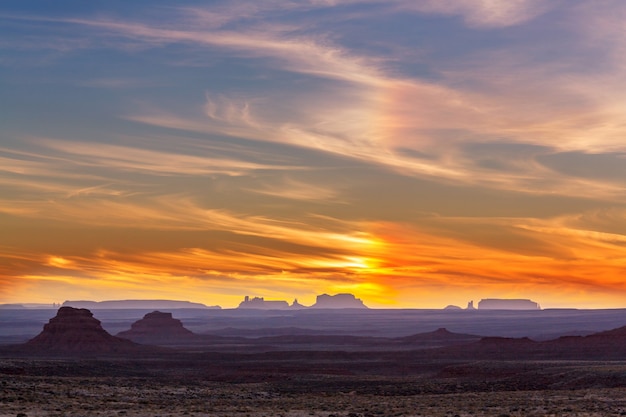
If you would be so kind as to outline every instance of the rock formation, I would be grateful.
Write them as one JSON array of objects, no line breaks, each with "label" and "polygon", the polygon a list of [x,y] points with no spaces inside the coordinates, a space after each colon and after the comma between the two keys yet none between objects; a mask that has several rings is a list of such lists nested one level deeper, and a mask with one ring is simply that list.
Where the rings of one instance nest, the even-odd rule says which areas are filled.
[{"label": "rock formation", "polygon": [[216,306],[207,306],[204,304],[186,301],[168,300],[112,300],[96,302],[97,301],[68,301],[63,302],[63,306],[67,306],[76,308],[99,309],[174,309],[187,308],[210,309],[219,309],[222,307]]},{"label": "rock formation", "polygon": [[481,310],[540,310],[539,304],[533,301],[526,299],[482,299],[478,304],[478,309]]},{"label": "rock formation", "polygon": [[172,313],[166,312],[155,311],[147,314],[141,319],[132,324],[130,330],[124,331],[117,334],[118,337],[129,339],[135,342],[144,344],[167,345],[173,345],[181,343],[187,343],[196,339],[196,335],[192,332],[184,327],[181,321],[172,317]]},{"label": "rock formation", "polygon": [[92,312],[86,309],[78,309],[70,307],[61,307],[55,316],[45,325],[41,333],[23,345],[25,351],[30,353],[61,355],[110,354],[131,353],[139,351],[142,347],[128,340],[122,339],[111,335],[102,328],[100,321],[94,318]]},{"label": "rock formation", "polygon": [[290,308],[289,304],[285,301],[267,301],[262,297],[255,297],[251,298],[247,295],[244,300],[239,304],[238,308],[243,309],[253,309],[276,310],[280,310]]},{"label": "rock formation", "polygon": [[291,310],[292,309],[302,309],[309,308],[299,303],[297,299],[294,299],[293,303],[289,306]]},{"label": "rock formation", "polygon": [[361,309],[367,308],[362,301],[351,294],[346,293],[342,294],[330,295],[326,294],[318,295],[316,303],[310,307],[305,306],[299,303],[297,299],[290,305],[285,301],[280,300],[272,301],[265,300],[263,297],[252,297],[246,296],[242,302],[238,306],[239,309],[252,309],[277,310],[292,309],[292,310],[313,308],[324,309],[352,309],[356,308]]},{"label": "rock formation", "polygon": [[367,308],[360,299],[356,298],[353,294],[343,293],[341,294],[332,295],[324,294],[317,296],[317,301],[311,308],[336,309],[365,309]]}]

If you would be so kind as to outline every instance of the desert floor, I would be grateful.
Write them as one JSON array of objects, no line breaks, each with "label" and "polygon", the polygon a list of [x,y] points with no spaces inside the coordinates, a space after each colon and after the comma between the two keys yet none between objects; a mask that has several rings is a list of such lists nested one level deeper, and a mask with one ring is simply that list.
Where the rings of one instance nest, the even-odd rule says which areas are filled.
[{"label": "desert floor", "polygon": [[69,361],[60,361],[51,366],[49,361],[20,362],[3,361],[0,372],[0,417],[75,416],[114,416],[118,417],[149,416],[238,416],[245,417],[272,416],[294,417],[298,416],[349,417],[384,416],[611,416],[626,415],[626,387],[609,387],[610,381],[604,387],[516,390],[515,385],[503,383],[468,383],[467,379],[444,378],[434,379],[425,375],[410,377],[331,375],[273,375],[264,381],[262,375],[238,380],[231,376],[220,382],[215,376],[186,378],[183,374],[140,376],[119,375],[119,370],[95,369],[97,376],[89,376],[89,365],[76,364],[77,376],[72,376],[74,364]]}]

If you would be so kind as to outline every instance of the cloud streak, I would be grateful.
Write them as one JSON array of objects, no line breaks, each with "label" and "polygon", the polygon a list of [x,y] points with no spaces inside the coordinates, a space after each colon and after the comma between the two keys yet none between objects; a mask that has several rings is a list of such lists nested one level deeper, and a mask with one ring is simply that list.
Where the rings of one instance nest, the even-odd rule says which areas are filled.
[{"label": "cloud streak", "polygon": [[444,1],[428,0],[419,2],[403,2],[402,8],[419,12],[446,15],[461,16],[468,26],[477,28],[486,29],[500,28],[522,24],[544,13],[557,4],[557,2],[546,3],[539,0],[515,0],[504,2],[489,0],[480,0],[476,1],[468,0]]},{"label": "cloud streak", "polygon": [[[459,83],[460,76],[449,71],[442,73],[449,79],[439,84],[425,83],[415,79],[393,78],[374,58],[352,55],[335,46],[319,44],[312,40],[287,40],[280,29],[266,28],[262,37],[253,32],[237,35],[211,36],[211,41],[196,31],[164,31],[144,25],[81,21],[76,23],[92,25],[129,36],[169,43],[182,41],[205,46],[217,46],[262,57],[281,58],[286,64],[285,69],[303,73],[315,73],[326,78],[344,81],[363,81],[363,90],[355,96],[355,87],[348,85],[341,87],[350,105],[334,97],[313,107],[295,98],[297,105],[312,107],[308,114],[319,116],[284,120],[271,115],[265,116],[254,107],[254,101],[239,104],[223,97],[218,102],[209,97],[205,105],[206,114],[214,124],[172,115],[133,115],[129,119],[156,125],[288,143],[365,160],[416,175],[431,175],[451,180],[473,181],[501,188],[537,189],[537,182],[548,192],[564,191],[576,193],[594,183],[592,179],[580,186],[565,177],[551,185],[544,183],[549,170],[536,163],[528,164],[526,174],[501,171],[496,182],[491,171],[482,173],[473,166],[467,166],[463,156],[450,151],[459,143],[508,139],[511,143],[552,144],[554,151],[580,149],[599,151],[615,148],[615,141],[624,134],[620,123],[611,121],[617,113],[609,108],[599,108],[593,101],[594,92],[582,92],[576,85],[589,85],[575,74],[555,82],[555,73],[532,69],[521,76],[513,68],[527,65],[518,58],[490,53],[490,68],[465,66],[462,81],[484,89],[450,88],[446,84]],[[494,19],[514,16],[521,10],[531,10],[538,5],[531,2],[518,2],[493,13]],[[408,148],[438,156],[430,160],[422,160],[396,154],[395,148]],[[469,4],[459,4],[460,9],[440,9],[432,3],[425,4],[426,11],[448,14],[470,9]],[[535,12],[521,13],[522,19],[509,22],[519,24],[543,10],[540,6]],[[443,141],[439,139],[442,131],[456,132],[454,139]],[[485,3],[473,11],[480,14],[497,5]],[[506,95],[494,95],[493,90],[506,90]],[[526,106],[530,102],[542,102],[541,106]],[[294,48],[304,54],[293,54]],[[359,77],[366,75],[368,82]]]}]

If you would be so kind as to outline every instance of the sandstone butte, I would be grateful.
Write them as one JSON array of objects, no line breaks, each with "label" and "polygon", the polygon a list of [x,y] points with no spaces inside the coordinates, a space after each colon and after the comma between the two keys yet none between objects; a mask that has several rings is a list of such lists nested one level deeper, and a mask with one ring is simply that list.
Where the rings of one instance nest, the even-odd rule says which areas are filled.
[{"label": "sandstone butte", "polygon": [[30,353],[53,354],[61,355],[106,354],[118,354],[137,353],[147,348],[125,339],[113,336],[103,329],[99,320],[95,319],[90,310],[67,307],[61,307],[57,312],[56,316],[50,319],[43,329],[41,333],[23,345],[23,351]]}]

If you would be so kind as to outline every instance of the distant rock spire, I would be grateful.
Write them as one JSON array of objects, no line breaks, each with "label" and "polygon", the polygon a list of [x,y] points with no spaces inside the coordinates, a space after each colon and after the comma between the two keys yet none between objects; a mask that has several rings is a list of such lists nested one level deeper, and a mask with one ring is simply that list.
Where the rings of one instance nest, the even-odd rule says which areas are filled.
[{"label": "distant rock spire", "polygon": [[302,309],[307,308],[307,307],[303,305],[298,302],[297,298],[295,298],[293,302],[290,306],[291,309]]}]

